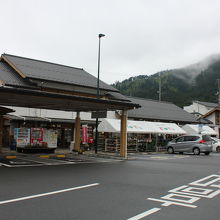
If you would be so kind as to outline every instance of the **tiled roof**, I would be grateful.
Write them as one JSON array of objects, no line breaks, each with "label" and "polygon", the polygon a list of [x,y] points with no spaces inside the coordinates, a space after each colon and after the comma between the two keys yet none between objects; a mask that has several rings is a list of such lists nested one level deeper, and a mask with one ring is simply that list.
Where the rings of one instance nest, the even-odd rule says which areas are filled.
[{"label": "tiled roof", "polygon": [[[47,80],[55,82],[77,85],[94,88],[98,87],[97,86],[97,78],[82,69],[53,63],[38,60],[22,57],[7,54],[3,54],[2,57],[7,62],[12,65],[19,71],[24,75],[24,77],[36,79]],[[112,91],[117,91],[118,93],[118,90],[107,84],[101,81],[100,82],[100,89],[102,89]]]},{"label": "tiled roof", "polygon": [[148,120],[158,120],[167,121],[186,122],[196,122],[196,118],[192,115],[179,107],[171,103],[166,102],[162,102],[154,100],[150,100],[141,98],[128,97],[131,101],[140,105],[141,105],[141,108],[136,109],[128,111],[128,117],[131,118],[136,118]]},{"label": "tiled roof", "polygon": [[[118,90],[107,84],[101,81],[100,82],[100,99],[96,99],[97,89],[97,78],[88,73],[82,69],[32,59],[5,54],[2,54],[0,61],[0,74],[1,104],[10,106],[15,105],[23,107],[33,107],[35,108],[41,106],[41,108],[72,111],[94,111],[106,109],[111,110],[131,109],[141,107],[137,104],[133,103],[119,92]],[[20,98],[25,96],[25,99]],[[33,99],[32,96],[37,97]]]},{"label": "tiled roof", "polygon": [[19,75],[7,64],[1,61],[0,62],[0,79],[2,82],[4,84],[8,86],[15,86],[20,87],[18,86],[27,87],[34,86],[24,80],[23,78],[19,77]]}]

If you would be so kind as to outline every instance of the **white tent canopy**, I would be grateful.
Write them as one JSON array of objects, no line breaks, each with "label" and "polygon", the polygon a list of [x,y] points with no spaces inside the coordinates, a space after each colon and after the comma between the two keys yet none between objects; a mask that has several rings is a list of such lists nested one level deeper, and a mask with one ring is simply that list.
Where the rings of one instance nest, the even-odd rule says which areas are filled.
[{"label": "white tent canopy", "polygon": [[[143,133],[154,134],[185,134],[187,133],[176,124],[174,123],[150,122],[146,121],[136,121],[128,120],[127,123],[127,133],[140,133],[145,134]],[[105,132],[116,133],[120,133],[120,128],[121,124],[120,120],[114,119],[103,119],[103,121],[99,124],[98,129],[99,132]]]},{"label": "white tent canopy", "polygon": [[187,133],[188,134],[198,134],[200,133],[206,135],[217,135],[216,131],[209,127],[210,126],[200,124],[196,125],[188,124],[186,125],[185,125],[181,128],[184,129]]}]

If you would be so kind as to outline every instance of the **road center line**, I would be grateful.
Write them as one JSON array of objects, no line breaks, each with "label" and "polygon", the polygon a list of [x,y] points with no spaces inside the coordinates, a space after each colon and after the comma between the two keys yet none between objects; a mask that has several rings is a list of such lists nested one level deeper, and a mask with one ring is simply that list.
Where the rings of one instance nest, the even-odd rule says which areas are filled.
[{"label": "road center line", "polygon": [[126,220],[138,220],[150,215],[160,210],[162,208],[153,208],[149,210],[135,216],[128,219]]},{"label": "road center line", "polygon": [[0,201],[0,205],[14,202],[18,202],[19,201],[31,199],[40,197],[52,195],[66,192],[71,191],[72,191],[76,190],[90,187],[99,185],[99,183],[95,183],[87,185],[86,185],[70,188],[65,189],[56,191],[54,191],[46,193],[39,194],[23,197],[18,198],[14,199],[7,200],[3,201]]}]

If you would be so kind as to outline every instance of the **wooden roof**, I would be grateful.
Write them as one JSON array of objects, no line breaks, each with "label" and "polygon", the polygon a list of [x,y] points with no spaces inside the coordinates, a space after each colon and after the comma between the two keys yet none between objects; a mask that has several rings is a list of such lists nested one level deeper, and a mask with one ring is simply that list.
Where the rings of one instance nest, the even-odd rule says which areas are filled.
[{"label": "wooden roof", "polygon": [[69,111],[86,111],[113,110],[123,110],[141,107],[139,105],[134,103],[126,97],[119,93],[119,91],[103,82],[100,83],[100,97],[97,99],[97,90],[96,86],[97,80],[95,77],[81,69],[48,62],[15,56],[7,54],[3,54],[1,57],[0,66],[0,105],[25,107],[51,109]]}]

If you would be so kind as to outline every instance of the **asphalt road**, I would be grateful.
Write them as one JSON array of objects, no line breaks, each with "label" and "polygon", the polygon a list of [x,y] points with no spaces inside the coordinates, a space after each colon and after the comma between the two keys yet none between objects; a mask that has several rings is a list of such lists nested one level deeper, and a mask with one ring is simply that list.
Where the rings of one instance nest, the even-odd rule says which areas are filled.
[{"label": "asphalt road", "polygon": [[152,155],[134,155],[132,160],[124,161],[117,161],[49,166],[20,167],[12,168],[0,166],[0,219],[3,220],[51,220],[100,220],[122,220],[129,219],[133,220],[142,219],[159,220],[157,219],[170,220],[182,220],[190,219],[197,220],[220,219],[220,211],[219,207],[220,201],[220,154],[212,154],[209,156],[177,155],[158,154]]}]

